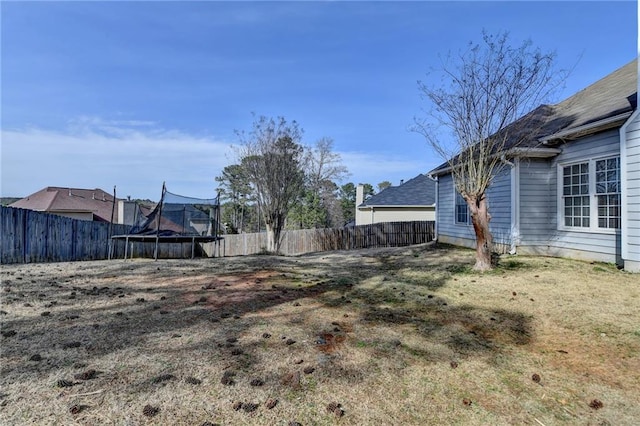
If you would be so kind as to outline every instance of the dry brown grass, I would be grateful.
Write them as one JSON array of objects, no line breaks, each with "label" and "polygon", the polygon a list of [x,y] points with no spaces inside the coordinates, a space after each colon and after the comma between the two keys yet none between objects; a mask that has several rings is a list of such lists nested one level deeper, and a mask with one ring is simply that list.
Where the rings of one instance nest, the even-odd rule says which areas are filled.
[{"label": "dry brown grass", "polygon": [[294,420],[304,425],[545,424],[637,424],[640,414],[637,400],[640,390],[640,278],[606,265],[547,258],[504,257],[498,270],[484,274],[471,273],[473,251],[425,245],[410,248],[328,253],[291,258],[263,256],[202,260],[112,261],[2,266],[0,417],[1,424],[102,425],[170,424],[175,425],[230,424],[287,425]]}]

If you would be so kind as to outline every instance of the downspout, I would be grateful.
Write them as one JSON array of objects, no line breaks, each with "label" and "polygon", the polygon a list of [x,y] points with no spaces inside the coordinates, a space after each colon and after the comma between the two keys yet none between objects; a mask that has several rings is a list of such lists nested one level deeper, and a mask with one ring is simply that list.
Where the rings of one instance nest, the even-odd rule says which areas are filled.
[{"label": "downspout", "polygon": [[510,179],[511,181],[511,192],[510,196],[511,200],[511,221],[510,249],[509,254],[512,255],[517,255],[517,244],[519,241],[519,227],[520,223],[519,206],[519,159],[515,158],[514,162],[507,160],[504,154],[500,158],[503,164],[505,164],[511,167]]},{"label": "downspout", "polygon": [[437,244],[438,238],[438,225],[439,221],[438,218],[439,202],[438,204],[439,198],[439,176],[433,176],[429,175],[428,177],[435,181],[435,214],[434,237],[434,242],[436,242]]}]

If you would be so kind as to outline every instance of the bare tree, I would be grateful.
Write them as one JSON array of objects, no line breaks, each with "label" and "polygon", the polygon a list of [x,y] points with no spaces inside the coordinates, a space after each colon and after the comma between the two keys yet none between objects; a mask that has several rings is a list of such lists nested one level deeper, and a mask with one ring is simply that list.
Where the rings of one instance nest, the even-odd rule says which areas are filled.
[{"label": "bare tree", "polygon": [[295,120],[289,123],[282,117],[275,119],[262,116],[255,118],[251,130],[247,133],[240,131],[236,132],[241,142],[238,152],[240,159],[240,164],[252,186],[267,229],[267,250],[271,252],[279,252],[281,239],[281,233],[284,228],[286,218],[292,204],[300,195],[304,186],[304,174],[300,164],[303,159],[303,149],[301,142],[303,131]]},{"label": "bare tree", "polygon": [[316,141],[315,145],[307,148],[305,158],[304,167],[306,171],[307,188],[313,198],[319,201],[321,207],[324,211],[326,215],[325,223],[315,223],[314,227],[323,226],[334,226],[343,221],[337,215],[341,213],[336,195],[338,188],[335,182],[339,182],[350,176],[347,167],[343,165],[340,155],[332,150],[334,142],[331,138],[324,137]]},{"label": "bare tree", "polygon": [[307,173],[309,188],[315,192],[319,192],[321,187],[328,181],[341,181],[349,175],[347,168],[342,164],[340,155],[332,150],[334,141],[330,138],[324,137],[316,141],[315,145],[307,149],[305,160],[305,165],[307,169]]},{"label": "bare tree", "polygon": [[[472,44],[450,63],[451,55],[442,65],[443,84],[431,86],[419,81],[418,85],[422,97],[429,102],[431,109],[423,119],[415,118],[414,130],[422,134],[437,153],[446,160],[453,176],[455,188],[465,200],[469,208],[476,237],[476,261],[474,269],[481,271],[491,269],[492,237],[489,226],[491,218],[486,193],[496,172],[503,166],[505,157],[513,149],[532,136],[544,123],[544,108],[541,104],[564,78],[563,73],[553,71],[554,53],[543,53],[528,40],[516,47],[510,45],[507,32],[493,36],[483,32],[483,41],[479,44]],[[439,132],[443,127],[450,132],[444,136]]]}]

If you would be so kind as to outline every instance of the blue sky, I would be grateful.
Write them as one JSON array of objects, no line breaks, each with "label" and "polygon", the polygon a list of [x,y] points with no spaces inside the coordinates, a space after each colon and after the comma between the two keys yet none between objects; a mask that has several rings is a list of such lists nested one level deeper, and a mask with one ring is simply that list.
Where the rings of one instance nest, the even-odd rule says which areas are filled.
[{"label": "blue sky", "polygon": [[416,81],[430,82],[428,72],[441,64],[441,56],[463,50],[470,41],[480,41],[483,29],[490,33],[508,31],[515,45],[528,38],[544,51],[556,51],[558,69],[574,68],[565,86],[553,99],[559,101],[631,61],[637,54],[637,4],[633,1],[581,2],[455,2],[1,2],[1,108],[2,146],[1,196],[25,196],[47,186],[117,189],[119,196],[158,199],[163,180],[171,192],[198,197],[210,197],[217,187],[215,180],[224,166],[234,163],[235,130],[250,129],[253,113],[295,120],[304,128],[306,144],[329,136],[351,174],[347,181],[376,184],[386,179],[396,184],[432,169],[441,162],[422,137],[407,130],[424,106]]}]

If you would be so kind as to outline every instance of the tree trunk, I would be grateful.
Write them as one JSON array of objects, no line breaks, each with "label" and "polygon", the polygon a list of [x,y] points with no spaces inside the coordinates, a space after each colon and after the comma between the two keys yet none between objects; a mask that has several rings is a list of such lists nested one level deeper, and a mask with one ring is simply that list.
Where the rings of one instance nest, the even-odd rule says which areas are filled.
[{"label": "tree trunk", "polygon": [[266,246],[267,251],[271,253],[275,253],[276,251],[276,238],[275,231],[274,227],[270,224],[266,223],[267,239],[267,248]]},{"label": "tree trunk", "polygon": [[471,198],[468,202],[470,209],[473,225],[476,236],[476,262],[473,269],[482,272],[492,269],[492,235],[489,228],[489,223],[491,219],[488,209],[488,204],[484,196],[478,200]]},{"label": "tree trunk", "polygon": [[284,227],[284,214],[274,214],[270,219],[266,221],[267,237],[267,251],[271,253],[279,253],[281,241],[282,231]]}]

